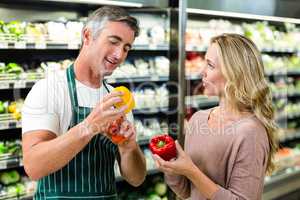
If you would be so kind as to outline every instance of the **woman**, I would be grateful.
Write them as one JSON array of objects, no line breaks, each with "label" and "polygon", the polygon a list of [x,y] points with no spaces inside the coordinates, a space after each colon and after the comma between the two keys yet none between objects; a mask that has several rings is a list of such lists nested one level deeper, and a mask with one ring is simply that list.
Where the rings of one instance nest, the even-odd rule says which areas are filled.
[{"label": "woman", "polygon": [[272,161],[277,148],[277,141],[275,136],[278,129],[275,123],[270,90],[264,77],[264,69],[260,53],[252,41],[240,35],[234,34],[223,34],[212,39],[205,57],[207,64],[202,71],[204,95],[219,97],[219,106],[211,109],[195,113],[187,125],[185,139],[185,152],[176,141],[176,145],[178,154],[176,159],[168,162],[163,160],[157,155],[153,156],[159,170],[164,171],[166,181],[173,191],[182,198],[189,198],[193,200],[205,199],[222,200],[257,200],[261,199],[263,190],[265,173],[273,171],[274,165]]}]

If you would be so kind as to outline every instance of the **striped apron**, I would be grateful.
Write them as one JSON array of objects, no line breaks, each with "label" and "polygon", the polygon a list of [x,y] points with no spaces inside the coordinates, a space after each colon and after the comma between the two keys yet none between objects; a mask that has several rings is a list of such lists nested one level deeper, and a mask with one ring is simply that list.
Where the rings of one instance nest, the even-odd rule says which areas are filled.
[{"label": "striped apron", "polygon": [[[76,155],[68,164],[61,169],[49,175],[44,177],[38,181],[37,190],[33,198],[37,200],[52,199],[88,199],[111,200],[117,200],[115,177],[114,170],[114,165],[116,157],[118,154],[118,149],[116,145],[111,142],[108,138],[100,134],[98,134],[85,146],[83,150]],[[82,121],[88,116],[92,109],[87,107],[79,107],[78,102],[75,81],[74,65],[72,64],[66,71],[67,75],[69,94],[72,105],[72,120],[69,129]],[[105,83],[103,82],[104,86],[109,93],[109,91]]]}]

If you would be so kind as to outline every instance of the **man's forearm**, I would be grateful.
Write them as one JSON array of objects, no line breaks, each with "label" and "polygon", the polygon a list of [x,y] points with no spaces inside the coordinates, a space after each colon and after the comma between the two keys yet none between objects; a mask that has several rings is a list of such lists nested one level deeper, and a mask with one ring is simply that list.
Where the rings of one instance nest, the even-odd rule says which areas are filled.
[{"label": "man's forearm", "polygon": [[138,144],[136,144],[136,148],[129,150],[123,149],[119,147],[120,154],[121,158],[121,164],[120,169],[121,167],[121,173],[125,180],[127,180],[130,184],[134,186],[138,186],[143,183],[144,180],[147,172],[146,169],[146,162],[143,154]]},{"label": "man's forearm", "polygon": [[68,163],[74,158],[76,154],[82,150],[92,138],[91,134],[88,133],[86,129],[84,129],[82,124],[78,124],[78,125],[72,128],[66,133],[60,136],[48,141],[41,142],[29,148],[24,155],[24,166],[26,171],[32,180],[37,180],[64,167]]}]

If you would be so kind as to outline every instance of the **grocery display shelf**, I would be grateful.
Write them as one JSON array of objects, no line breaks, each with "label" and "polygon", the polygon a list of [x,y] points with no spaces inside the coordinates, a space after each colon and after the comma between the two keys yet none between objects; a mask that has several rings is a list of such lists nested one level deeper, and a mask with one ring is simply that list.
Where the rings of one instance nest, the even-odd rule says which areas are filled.
[{"label": "grocery display shelf", "polygon": [[33,87],[34,84],[38,81],[40,80],[0,80],[0,90],[9,89],[14,89],[29,88]]},{"label": "grocery display shelf", "polygon": [[[169,76],[161,76],[156,75],[152,76],[142,76],[130,77],[126,77],[124,76],[123,78],[119,77],[113,78],[115,77],[110,77],[106,79],[106,82],[110,84],[121,83],[128,83],[135,82],[133,83],[148,82],[165,82],[169,81]],[[4,80],[0,78],[0,90],[7,89],[14,89],[27,88],[31,88],[34,84],[40,80],[40,79],[31,80],[21,79],[10,79]],[[186,76],[187,81],[188,80],[201,80],[201,76],[197,75]],[[44,77],[39,77],[42,78]]]},{"label": "grocery display shelf", "polygon": [[33,194],[25,194],[27,195],[15,196],[16,195],[12,196],[5,196],[7,197],[3,196],[1,198],[0,196],[1,200],[33,200]]},{"label": "grocery display shelf", "polygon": [[186,80],[192,80],[190,81],[197,80],[202,80],[202,76],[200,74],[198,75],[186,75]]},{"label": "grocery display shelf", "polygon": [[141,146],[149,145],[150,139],[151,138],[141,138],[143,139],[138,139],[138,144]]},{"label": "grocery display shelf", "polygon": [[[16,41],[0,41],[0,49],[22,49],[27,50],[25,49],[42,50],[53,49],[74,50],[79,50],[81,46],[81,44],[76,42],[69,42],[71,43],[65,42],[48,42],[50,41],[44,42],[40,42],[36,43],[36,42]],[[132,50],[136,50],[141,51],[139,50],[154,51],[167,51],[169,50],[169,46],[166,42],[165,44],[134,44],[132,48]]]},{"label": "grocery display shelf", "polygon": [[23,162],[22,157],[18,156],[9,156],[11,157],[4,158],[0,158],[0,170],[4,170],[12,168],[22,167],[23,166]]},{"label": "grocery display shelf", "polygon": [[6,120],[0,121],[0,130],[5,130],[10,129],[21,128],[21,121],[15,120],[11,119],[13,120]]},{"label": "grocery display shelf", "polygon": [[133,110],[133,114],[136,115],[144,115],[151,114],[166,113],[172,111],[167,107],[159,107],[157,108],[145,108],[137,109]]},{"label": "grocery display shelf", "polygon": [[167,43],[163,44],[134,44],[132,48],[132,50],[141,50],[156,51],[168,51],[169,49],[169,44]]},{"label": "grocery display shelf", "polygon": [[186,100],[186,105],[191,106],[197,108],[207,108],[217,106],[219,103],[219,101],[217,97],[208,97],[210,98],[200,95],[196,96],[187,96],[185,102]]},{"label": "grocery display shelf", "polygon": [[[288,48],[263,48],[259,51],[261,51],[261,53],[266,53],[270,54],[274,53],[287,54],[299,53],[300,51],[300,49]],[[186,51],[189,52],[194,52],[205,53],[207,51],[208,47],[204,46],[195,46],[187,44]]]},{"label": "grocery display shelf", "polygon": [[288,120],[295,120],[300,118],[300,113],[294,113],[292,114],[293,113],[289,114],[285,115],[287,114],[280,114],[274,119],[278,122],[280,122]]},{"label": "grocery display shelf", "polygon": [[287,135],[283,138],[280,138],[280,142],[283,143],[289,142],[293,141],[297,139],[300,139],[300,130],[296,130],[298,131],[295,131],[291,133],[285,134]]},{"label": "grocery display shelf", "polygon": [[78,43],[67,43],[49,42],[42,42],[38,43],[32,42],[26,42],[22,41],[18,42],[11,42],[1,41],[0,44],[0,49],[34,49],[39,50],[44,49],[64,49],[75,50],[79,50],[80,48],[80,44]]},{"label": "grocery display shelf", "polygon": [[273,98],[277,99],[284,98],[299,98],[300,96],[300,92],[297,92],[293,93],[273,93]]},{"label": "grocery display shelf", "polygon": [[299,70],[295,69],[288,69],[284,70],[272,71],[267,71],[265,74],[268,76],[300,76],[300,70],[298,69]]},{"label": "grocery display shelf", "polygon": [[264,185],[263,200],[271,200],[290,193],[299,189],[300,189],[300,170],[299,166],[294,168],[288,169],[283,173],[274,176],[266,180]]},{"label": "grocery display shelf", "polygon": [[152,76],[145,76],[129,77],[121,78],[117,78],[111,77],[106,79],[106,82],[111,84],[118,83],[122,83],[139,82],[165,82],[169,80],[169,76],[159,76],[156,75]]}]

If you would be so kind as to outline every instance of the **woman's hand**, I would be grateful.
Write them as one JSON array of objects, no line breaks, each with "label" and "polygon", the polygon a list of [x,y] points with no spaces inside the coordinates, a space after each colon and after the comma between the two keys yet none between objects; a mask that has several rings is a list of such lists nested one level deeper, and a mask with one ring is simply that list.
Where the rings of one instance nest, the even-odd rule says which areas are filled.
[{"label": "woman's hand", "polygon": [[155,161],[156,165],[158,169],[159,170],[167,174],[172,175],[182,175],[188,177],[189,177],[193,170],[195,166],[191,159],[184,151],[180,145],[177,140],[175,141],[177,152],[177,158],[172,160],[168,161],[163,160],[162,158],[155,154],[154,156],[153,154],[153,158]]}]

